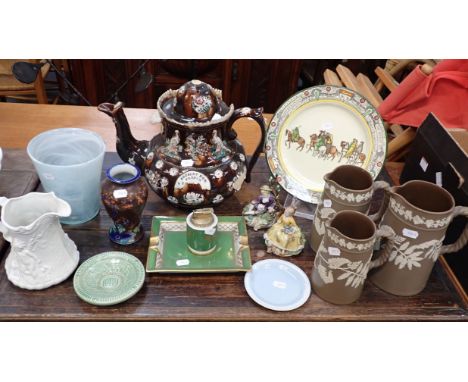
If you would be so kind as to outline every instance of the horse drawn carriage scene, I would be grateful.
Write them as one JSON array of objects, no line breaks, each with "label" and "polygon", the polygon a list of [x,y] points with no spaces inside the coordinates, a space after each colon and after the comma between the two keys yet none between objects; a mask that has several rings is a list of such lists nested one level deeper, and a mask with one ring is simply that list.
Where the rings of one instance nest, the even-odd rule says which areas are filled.
[{"label": "horse drawn carriage scene", "polygon": [[358,139],[354,138],[350,141],[341,141],[338,145],[334,143],[332,134],[325,130],[320,130],[319,133],[314,133],[309,136],[308,143],[305,137],[301,136],[299,129],[302,126],[296,126],[291,130],[287,129],[285,130],[286,138],[285,143],[286,147],[291,148],[291,144],[298,151],[303,151],[306,153],[311,153],[312,156],[321,159],[334,161],[336,158],[339,163],[359,165],[363,165],[367,156],[364,152],[364,141],[358,141]]}]

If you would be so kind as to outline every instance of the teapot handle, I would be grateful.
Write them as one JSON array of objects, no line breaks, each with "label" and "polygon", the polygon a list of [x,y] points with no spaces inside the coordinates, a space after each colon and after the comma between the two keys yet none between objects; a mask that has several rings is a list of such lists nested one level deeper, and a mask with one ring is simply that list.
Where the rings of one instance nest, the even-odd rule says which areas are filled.
[{"label": "teapot handle", "polygon": [[256,121],[260,128],[261,132],[261,138],[259,143],[255,151],[250,159],[247,163],[247,167],[246,182],[249,183],[251,178],[251,171],[263,149],[265,139],[266,131],[266,127],[265,120],[262,113],[264,108],[254,108],[244,107],[242,108],[236,109],[228,122],[227,128],[228,136],[230,136],[230,139],[235,139],[238,135],[233,131],[232,126],[235,121],[241,118],[251,118]]}]

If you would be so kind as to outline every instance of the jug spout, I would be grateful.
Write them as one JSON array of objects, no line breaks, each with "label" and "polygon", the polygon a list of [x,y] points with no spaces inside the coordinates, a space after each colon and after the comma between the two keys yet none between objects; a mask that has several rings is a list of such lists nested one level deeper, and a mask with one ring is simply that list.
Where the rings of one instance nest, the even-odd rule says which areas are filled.
[{"label": "jug spout", "polygon": [[67,217],[71,215],[72,210],[70,204],[68,203],[64,200],[57,197],[54,192],[50,193],[55,205],[51,213],[56,215],[59,217]]},{"label": "jug spout", "polygon": [[19,197],[9,199],[5,198],[0,198],[0,205],[2,208],[0,226],[0,232],[11,234],[18,232],[26,232],[31,229],[44,220],[51,217],[69,217],[72,211],[71,207],[67,202],[56,196],[54,192],[46,193],[36,192],[32,192]]},{"label": "jug spout", "polygon": [[106,114],[111,117],[115,125],[117,136],[116,148],[119,155],[122,160],[138,167],[143,171],[144,169],[145,161],[149,148],[149,142],[145,140],[140,141],[135,139],[131,132],[128,122],[123,110],[123,103],[119,101],[115,104],[109,103],[103,103],[98,106],[98,110]]}]

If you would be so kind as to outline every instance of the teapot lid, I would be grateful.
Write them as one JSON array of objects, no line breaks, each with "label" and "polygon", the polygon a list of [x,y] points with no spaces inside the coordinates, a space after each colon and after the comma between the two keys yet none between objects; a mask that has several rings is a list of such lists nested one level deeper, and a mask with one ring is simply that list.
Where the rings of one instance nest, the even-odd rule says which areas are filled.
[{"label": "teapot lid", "polygon": [[162,116],[178,123],[183,124],[209,124],[213,122],[217,123],[229,118],[233,111],[233,106],[228,107],[222,99],[222,91],[214,88],[210,85],[197,79],[194,79],[185,83],[176,91],[170,90],[161,95],[158,101],[158,110],[162,112]]}]

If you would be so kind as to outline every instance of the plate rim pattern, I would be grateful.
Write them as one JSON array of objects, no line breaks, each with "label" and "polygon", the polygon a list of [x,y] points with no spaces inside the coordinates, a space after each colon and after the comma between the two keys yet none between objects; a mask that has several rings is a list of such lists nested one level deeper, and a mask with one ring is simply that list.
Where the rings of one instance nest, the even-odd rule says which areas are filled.
[{"label": "plate rim pattern", "polygon": [[387,149],[387,140],[386,131],[381,116],[368,99],[357,92],[348,88],[330,85],[317,85],[300,91],[288,98],[278,109],[273,116],[268,127],[264,148],[265,154],[270,171],[275,179],[287,192],[301,200],[307,202],[317,204],[323,191],[311,190],[287,174],[287,171],[282,167],[277,148],[279,136],[279,132],[291,113],[306,104],[324,100],[338,101],[352,108],[364,118],[370,130],[371,136],[374,142],[374,149],[368,162],[368,166],[364,168],[371,174],[374,179],[380,174],[386,157]]}]

